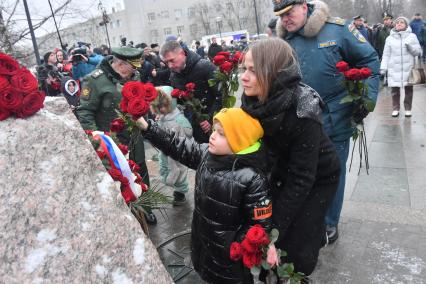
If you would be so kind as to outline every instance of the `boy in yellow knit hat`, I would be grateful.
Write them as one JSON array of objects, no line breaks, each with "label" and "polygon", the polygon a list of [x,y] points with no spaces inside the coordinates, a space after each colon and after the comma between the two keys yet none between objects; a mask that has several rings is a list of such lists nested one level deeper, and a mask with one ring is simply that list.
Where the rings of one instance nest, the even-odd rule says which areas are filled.
[{"label": "boy in yellow knit hat", "polygon": [[239,108],[230,108],[221,110],[213,119],[214,130],[210,136],[209,143],[199,144],[192,139],[181,137],[172,131],[163,129],[156,123],[151,120],[147,122],[142,117],[137,121],[137,125],[143,132],[144,137],[165,154],[187,166],[196,170],[194,201],[195,205],[192,222],[191,241],[191,256],[195,270],[200,274],[201,278],[209,283],[252,283],[250,272],[244,268],[243,263],[230,260],[230,246],[232,242],[242,240],[249,227],[259,223],[268,231],[271,225],[272,203],[269,197],[267,179],[265,173],[265,156],[262,149],[260,140],[263,136],[263,129],[258,120],[252,117]]}]

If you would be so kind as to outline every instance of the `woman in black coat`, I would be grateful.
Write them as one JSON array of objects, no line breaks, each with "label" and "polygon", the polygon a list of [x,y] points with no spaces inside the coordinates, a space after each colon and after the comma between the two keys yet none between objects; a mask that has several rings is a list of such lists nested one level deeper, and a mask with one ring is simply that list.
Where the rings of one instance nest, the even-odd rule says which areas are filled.
[{"label": "woman in black coat", "polygon": [[301,77],[298,63],[290,46],[284,41],[280,39],[268,39],[255,42],[245,54],[243,65],[245,70],[241,76],[244,92],[242,99],[242,108],[252,116],[260,120],[265,133],[264,142],[269,151],[269,155],[271,194],[273,202],[273,227],[279,228],[280,236],[276,247],[286,250],[288,254],[285,261],[294,263],[296,271],[310,275],[316,266],[319,250],[324,243],[325,234],[325,226],[324,219],[327,208],[331,202],[337,189],[340,170],[339,160],[332,144],[323,129],[321,113],[321,106],[322,102],[318,94],[310,87],[301,83]]}]

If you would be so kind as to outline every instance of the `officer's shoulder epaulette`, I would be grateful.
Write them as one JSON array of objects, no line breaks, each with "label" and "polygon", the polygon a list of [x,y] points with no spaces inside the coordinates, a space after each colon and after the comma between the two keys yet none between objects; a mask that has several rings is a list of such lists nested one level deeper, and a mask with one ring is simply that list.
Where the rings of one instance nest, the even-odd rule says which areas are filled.
[{"label": "officer's shoulder epaulette", "polygon": [[96,69],[91,73],[91,77],[95,78],[95,79],[97,78],[104,73],[101,69]]},{"label": "officer's shoulder epaulette", "polygon": [[345,20],[339,17],[328,17],[326,21],[328,23],[330,23],[343,26],[345,25]]}]

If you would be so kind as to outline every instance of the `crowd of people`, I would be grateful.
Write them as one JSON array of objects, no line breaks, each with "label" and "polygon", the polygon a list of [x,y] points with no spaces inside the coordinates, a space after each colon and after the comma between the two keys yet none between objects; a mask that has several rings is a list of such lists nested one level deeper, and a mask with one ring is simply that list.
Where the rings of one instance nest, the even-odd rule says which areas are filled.
[{"label": "crowd of people", "polygon": [[[315,268],[321,247],[336,241],[339,236],[338,226],[344,198],[346,169],[350,140],[354,130],[351,119],[356,111],[364,118],[368,113],[360,106],[340,103],[348,93],[342,83],[343,75],[338,73],[335,66],[338,61],[348,62],[351,67],[368,67],[373,75],[367,79],[369,97],[376,102],[381,78],[391,87],[393,99],[393,117],[399,116],[401,88],[405,90],[405,116],[410,118],[413,99],[413,87],[406,82],[416,57],[426,58],[426,26],[418,13],[411,21],[401,15],[395,18],[388,13],[384,13],[382,22],[370,28],[361,14],[350,21],[331,16],[327,3],[319,1],[308,3],[304,0],[274,0],[275,18],[267,25],[269,39],[256,41],[249,44],[246,38],[229,45],[213,36],[208,49],[196,41],[194,48],[190,48],[176,36],[169,36],[164,43],[147,45],[122,42],[122,46],[110,50],[106,45],[95,49],[88,43],[79,43],[69,50],[55,49],[44,54],[44,64],[38,67],[38,76],[41,87],[49,97],[64,94],[84,129],[108,131],[121,99],[120,86],[129,81],[139,81],[156,85],[159,96],[152,105],[151,115],[136,122],[144,135],[118,137],[129,146],[130,156],[140,167],[140,173],[147,185],[151,184],[145,160],[144,138],[161,150],[160,171],[163,183],[173,190],[173,205],[178,206],[185,202],[188,190],[187,167],[196,170],[195,205],[192,223],[192,259],[196,270],[208,283],[251,283],[253,280],[241,263],[230,261],[229,250],[232,241],[239,241],[251,225],[260,224],[266,229],[277,228],[280,234],[276,246],[288,252],[283,261],[294,263],[295,270],[310,275]],[[240,81],[244,92],[241,99],[241,108],[222,109],[221,96],[217,87],[207,84],[217,69],[212,60],[220,51],[244,52]],[[191,110],[181,107],[182,102],[171,97],[171,91],[175,88],[183,90],[188,83],[195,83],[194,96],[202,102],[205,121],[196,121]],[[253,216],[255,211],[271,205],[272,215]],[[154,212],[150,211],[145,217],[151,225],[157,222]]]}]

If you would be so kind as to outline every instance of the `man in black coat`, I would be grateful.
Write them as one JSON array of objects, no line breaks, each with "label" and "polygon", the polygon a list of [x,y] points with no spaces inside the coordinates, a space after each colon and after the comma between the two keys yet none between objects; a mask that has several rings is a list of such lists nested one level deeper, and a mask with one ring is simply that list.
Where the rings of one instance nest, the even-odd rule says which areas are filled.
[{"label": "man in black coat", "polygon": [[185,109],[185,115],[191,123],[193,130],[194,139],[199,143],[207,143],[211,129],[212,118],[215,113],[221,109],[221,97],[216,87],[209,87],[208,80],[213,78],[216,68],[210,61],[203,59],[197,54],[187,49],[185,49],[176,41],[167,41],[162,47],[160,51],[160,55],[163,61],[171,71],[170,80],[172,87],[176,89],[184,90],[187,83],[195,83],[194,97],[200,101],[204,108],[202,113],[207,115],[209,118],[198,123],[193,117],[193,113]]},{"label": "man in black coat", "polygon": [[216,37],[212,37],[211,40],[212,42],[210,46],[209,47],[208,52],[208,56],[211,61],[213,60],[213,59],[219,52],[223,51],[222,46],[217,44],[217,40]]}]

